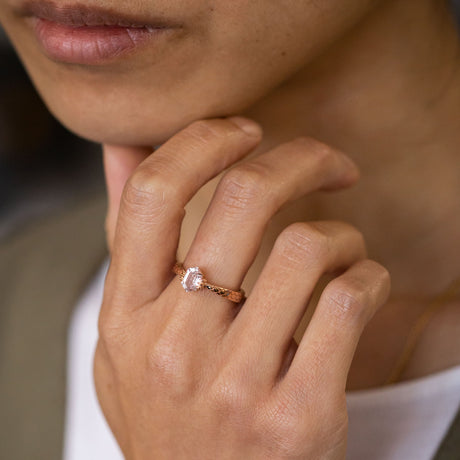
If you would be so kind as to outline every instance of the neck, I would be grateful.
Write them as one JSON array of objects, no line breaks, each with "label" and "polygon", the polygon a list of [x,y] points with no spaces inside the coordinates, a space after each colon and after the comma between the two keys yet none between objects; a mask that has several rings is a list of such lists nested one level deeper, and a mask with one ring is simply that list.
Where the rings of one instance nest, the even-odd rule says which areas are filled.
[{"label": "neck", "polygon": [[265,140],[257,151],[264,151],[280,143],[302,135],[308,135],[341,149],[351,156],[361,168],[362,180],[352,189],[335,194],[323,194],[314,198],[318,219],[341,219],[350,222],[363,232],[368,243],[369,255],[385,265],[393,275],[393,292],[405,295],[419,294],[423,297],[440,291],[453,279],[460,276],[460,259],[455,251],[460,233],[460,175],[458,147],[460,143],[460,88],[458,32],[449,11],[440,7],[438,0],[388,0],[380,3],[359,26],[251,109],[246,115],[259,121],[265,127]]}]

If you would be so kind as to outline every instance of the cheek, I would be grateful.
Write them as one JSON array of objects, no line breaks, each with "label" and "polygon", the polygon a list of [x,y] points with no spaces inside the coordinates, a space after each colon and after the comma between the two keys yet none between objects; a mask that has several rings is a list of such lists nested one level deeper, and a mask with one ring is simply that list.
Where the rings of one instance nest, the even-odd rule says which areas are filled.
[{"label": "cheek", "polygon": [[361,20],[367,13],[384,0],[235,0],[231,2],[220,0],[214,0],[213,19],[209,23],[209,43],[224,52],[239,54],[243,57],[243,62],[250,59],[255,67],[258,63],[266,64],[272,61],[276,66],[282,57],[288,60],[288,65],[305,65],[315,56],[323,52],[328,45],[341,37]]}]

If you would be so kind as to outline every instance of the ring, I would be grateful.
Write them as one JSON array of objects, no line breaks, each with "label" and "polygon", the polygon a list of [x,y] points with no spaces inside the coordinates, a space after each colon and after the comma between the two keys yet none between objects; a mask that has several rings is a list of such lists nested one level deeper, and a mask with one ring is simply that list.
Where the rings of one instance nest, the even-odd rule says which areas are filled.
[{"label": "ring", "polygon": [[197,291],[205,288],[215,293],[220,296],[224,297],[233,302],[240,303],[246,295],[243,289],[236,291],[211,284],[207,281],[199,267],[194,267],[185,269],[182,264],[176,262],[173,269],[174,273],[180,276],[181,283],[187,293],[188,292]]}]

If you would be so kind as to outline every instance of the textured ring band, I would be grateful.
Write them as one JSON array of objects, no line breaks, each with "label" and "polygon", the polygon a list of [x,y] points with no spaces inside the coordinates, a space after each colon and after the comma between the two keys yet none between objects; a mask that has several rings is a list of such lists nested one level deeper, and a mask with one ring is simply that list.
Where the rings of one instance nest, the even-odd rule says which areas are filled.
[{"label": "textured ring band", "polygon": [[233,302],[240,303],[246,295],[243,289],[236,291],[211,284],[205,278],[199,267],[193,267],[186,270],[181,263],[175,263],[173,270],[175,274],[179,275],[182,285],[186,292],[197,291],[205,288],[215,293],[220,296],[224,297]]}]

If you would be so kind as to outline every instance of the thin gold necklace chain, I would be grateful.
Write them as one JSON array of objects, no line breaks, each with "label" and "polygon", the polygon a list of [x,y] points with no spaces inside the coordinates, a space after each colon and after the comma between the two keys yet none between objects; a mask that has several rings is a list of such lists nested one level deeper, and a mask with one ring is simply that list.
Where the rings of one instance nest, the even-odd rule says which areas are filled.
[{"label": "thin gold necklace chain", "polygon": [[434,297],[428,304],[414,325],[409,332],[403,350],[384,385],[388,385],[393,384],[399,381],[415,349],[419,339],[422,333],[435,313],[443,306],[453,300],[454,300],[460,291],[460,278],[457,278],[442,292]]}]

